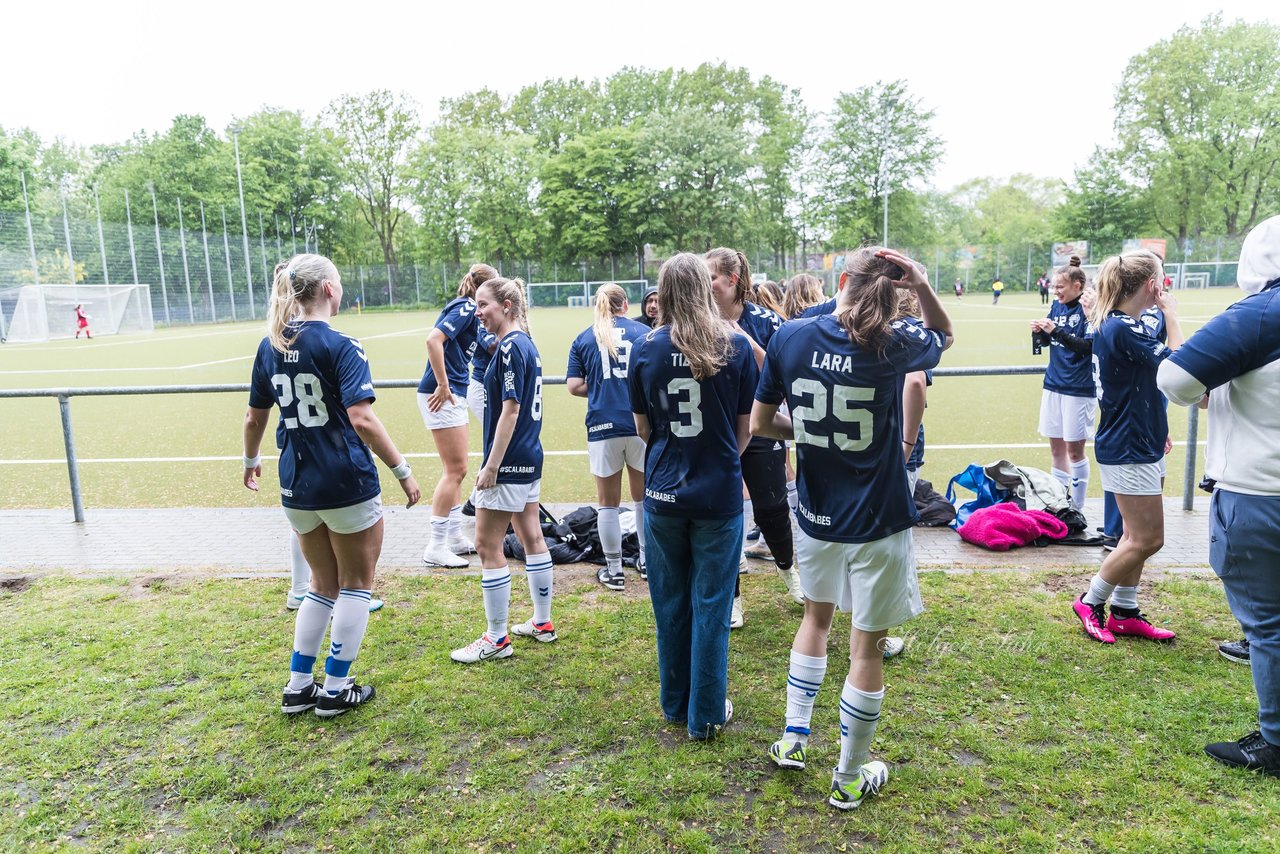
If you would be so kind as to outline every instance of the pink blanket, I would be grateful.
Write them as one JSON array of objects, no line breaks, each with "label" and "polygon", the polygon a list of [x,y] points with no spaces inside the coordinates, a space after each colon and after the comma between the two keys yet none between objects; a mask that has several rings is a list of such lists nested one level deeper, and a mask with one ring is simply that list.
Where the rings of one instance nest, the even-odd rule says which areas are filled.
[{"label": "pink blanket", "polygon": [[1067,525],[1050,513],[1036,510],[1022,510],[1010,501],[976,510],[957,531],[963,540],[991,550],[1005,551],[1011,548],[1029,545],[1042,536],[1052,540],[1061,540],[1067,536],[1068,530]]}]

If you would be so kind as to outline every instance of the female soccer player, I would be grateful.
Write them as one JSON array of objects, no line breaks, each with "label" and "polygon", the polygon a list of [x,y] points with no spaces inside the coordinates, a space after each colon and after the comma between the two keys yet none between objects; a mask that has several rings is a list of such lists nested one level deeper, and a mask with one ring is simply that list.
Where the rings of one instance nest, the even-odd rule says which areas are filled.
[{"label": "female soccer player", "polygon": [[[374,687],[356,685],[349,675],[366,631],[374,571],[381,549],[384,531],[379,481],[371,454],[376,454],[398,479],[411,507],[420,499],[420,490],[411,470],[371,408],[375,397],[367,357],[360,342],[331,328],[328,321],[339,309],[343,292],[339,273],[328,258],[304,253],[276,266],[266,335],[259,346],[253,368],[249,404],[244,426],[243,485],[256,492],[261,474],[260,448],[273,404],[281,408],[277,436],[281,501],[311,569],[311,588],[297,613],[289,679],[280,709],[290,715],[314,708],[321,717],[337,716],[374,698]],[[331,617],[331,645],[323,691],[315,683],[312,671]]]},{"label": "female soccer player", "polygon": [[701,257],[682,252],[665,261],[659,273],[659,304],[663,325],[633,345],[629,373],[630,399],[638,434],[648,444],[645,472],[645,523],[651,598],[656,618],[661,709],[669,722],[686,724],[690,738],[709,739],[732,717],[732,703],[726,698],[729,622],[742,542],[741,453],[747,443],[751,399],[758,374],[749,341],[722,321],[712,298],[710,275]]},{"label": "female soccer player", "polygon": [[566,374],[568,391],[573,395],[587,398],[586,423],[590,470],[595,479],[599,505],[598,530],[607,565],[597,572],[597,578],[607,589],[624,590],[622,560],[622,533],[619,518],[623,468],[626,469],[641,547],[640,574],[645,576],[643,520],[644,462],[645,444],[637,435],[630,409],[627,382],[630,355],[635,343],[650,331],[647,326],[626,317],[628,303],[624,289],[610,282],[598,288],[595,297],[595,323],[575,339],[571,345]]},{"label": "female soccer player", "polygon": [[785,295],[778,284],[769,279],[752,287],[752,299],[756,304],[773,312],[783,319],[787,317],[784,310]]},{"label": "female soccer player", "polygon": [[[918,515],[907,489],[901,441],[901,391],[905,374],[933,368],[953,341],[950,320],[930,286],[924,268],[895,251],[872,247],[859,250],[846,262],[847,277],[835,314],[787,324],[771,341],[750,421],[754,436],[796,439],[799,476],[799,571],[806,598],[804,617],[792,645],[787,683],[786,725],[783,735],[769,750],[774,762],[784,768],[805,768],[813,703],[825,677],[827,641],[836,607],[852,611],[849,672],[840,697],[841,748],[830,789],[829,804],[842,809],[854,808],[886,783],[889,771],[882,761],[867,762],[884,695],[882,643],[887,631],[924,611],[916,579],[912,527]],[[898,288],[911,288],[920,302],[923,326],[895,319]],[[784,399],[791,409],[790,419],[777,411]]]},{"label": "female soccer player", "polygon": [[1056,298],[1046,318],[1030,321],[1031,330],[1050,336],[1050,353],[1044,380],[1039,421],[1039,433],[1049,439],[1052,459],[1052,474],[1068,491],[1072,505],[1078,510],[1083,507],[1090,475],[1089,463],[1085,453],[1085,443],[1093,436],[1097,402],[1097,393],[1093,373],[1091,332],[1085,307],[1081,301],[1087,281],[1079,256],[1072,256],[1069,264],[1054,271],[1052,285]]},{"label": "female soccer player", "polygon": [[[1098,270],[1098,296],[1092,319],[1095,330],[1092,350],[1102,415],[1094,447],[1103,487],[1115,494],[1124,528],[1116,548],[1108,553],[1089,587],[1072,606],[1088,637],[1101,643],[1114,644],[1116,635],[1127,635],[1159,641],[1171,641],[1176,634],[1148,623],[1139,609],[1136,594],[1145,561],[1163,547],[1164,529],[1162,494],[1168,426],[1165,400],[1156,386],[1157,367],[1184,341],[1173,298],[1163,289],[1164,268],[1158,256],[1144,249],[1107,258]],[[1164,316],[1168,345],[1160,342],[1143,320],[1143,313],[1154,305]],[[1111,616],[1106,613],[1106,601],[1111,600]]]},{"label": "female soccer player", "polygon": [[[477,343],[470,361],[470,373],[466,397],[468,406],[473,416],[483,425],[485,408],[484,377],[497,343],[496,337],[481,325],[477,323]],[[469,271],[472,282],[477,288],[486,281],[497,277],[498,273],[494,268],[486,264],[473,264]]]},{"label": "female soccer player", "polygon": [[553,573],[552,560],[541,531],[539,516],[540,485],[543,457],[540,435],[542,416],[542,368],[539,354],[529,334],[524,281],[497,277],[484,282],[476,293],[477,313],[484,326],[499,338],[498,348],[485,374],[484,464],[476,478],[476,544],[482,566],[481,584],[487,623],[486,631],[475,641],[450,653],[454,662],[473,663],[511,656],[513,651],[507,632],[511,575],[501,546],[510,523],[526,552],[526,577],[533,603],[533,618],[510,629],[512,633],[546,643],[558,639],[552,623]]},{"label": "female soccer player", "polygon": [[426,565],[456,568],[468,566],[468,560],[460,555],[474,553],[475,547],[462,533],[462,512],[460,488],[467,471],[468,436],[468,405],[465,397],[456,397],[452,390],[464,388],[468,382],[468,363],[477,347],[477,335],[483,331],[477,318],[474,298],[478,286],[492,277],[493,270],[485,265],[474,265],[459,283],[455,298],[445,306],[426,340],[428,361],[417,391],[418,406],[425,426],[429,429],[444,469],[433,493],[430,540],[422,555]]},{"label": "female soccer player", "polygon": [[[785,468],[786,452],[783,442],[755,437],[743,455],[741,466],[748,498],[743,509],[744,522],[753,516],[773,557],[779,574],[793,598],[802,602],[798,579],[793,569],[794,557]],[[782,322],[778,315],[747,300],[750,289],[750,270],[745,254],[732,249],[716,247],[704,256],[711,275],[713,298],[722,318],[747,334],[758,367],[763,364],[766,345]],[[735,592],[732,623],[735,628],[743,624],[741,597]]]},{"label": "female soccer player", "polygon": [[788,280],[783,307],[783,316],[790,320],[800,317],[801,313],[813,306],[823,303],[826,299],[823,289],[822,281],[818,277],[808,274],[800,274]]},{"label": "female soccer player", "polygon": [[77,331],[75,336],[78,340],[81,331],[84,331],[87,339],[91,339],[92,337],[89,325],[89,318],[83,309],[82,304],[77,304],[74,310],[76,318]]}]

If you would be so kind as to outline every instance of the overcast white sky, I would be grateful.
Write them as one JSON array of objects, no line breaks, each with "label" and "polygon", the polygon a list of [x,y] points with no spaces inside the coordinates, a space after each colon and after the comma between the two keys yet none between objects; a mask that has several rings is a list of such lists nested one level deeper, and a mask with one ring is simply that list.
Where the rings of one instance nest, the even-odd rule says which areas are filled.
[{"label": "overcast white sky", "polygon": [[425,122],[435,116],[440,98],[487,86],[506,94],[548,77],[605,77],[624,65],[694,67],[705,61],[726,61],[798,88],[811,109],[824,111],[839,92],[882,79],[904,78],[925,107],[936,110],[935,127],[946,142],[946,159],[933,183],[945,189],[971,177],[1026,173],[1067,179],[1097,144],[1111,140],[1114,91],[1129,57],[1221,8],[1227,19],[1280,21],[1275,0],[1204,0],[1033,2],[730,3],[700,4],[686,0],[512,2],[497,0],[442,4],[385,2],[288,2],[225,0],[215,3],[21,1],[5,5],[5,83],[0,95],[0,127],[30,126],[46,138],[58,136],[83,144],[122,140],[137,130],[162,131],[177,113],[202,113],[216,128],[264,106],[287,107],[315,116],[336,95],[382,88],[404,91],[418,101]]}]

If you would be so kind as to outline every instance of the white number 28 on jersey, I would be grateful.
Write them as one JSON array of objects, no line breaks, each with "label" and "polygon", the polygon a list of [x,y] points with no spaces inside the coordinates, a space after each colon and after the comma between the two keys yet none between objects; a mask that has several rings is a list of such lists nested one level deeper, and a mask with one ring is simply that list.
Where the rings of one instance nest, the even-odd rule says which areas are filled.
[{"label": "white number 28 on jersey", "polygon": [[313,374],[304,372],[291,379],[287,374],[275,374],[271,380],[277,391],[281,411],[297,402],[297,417],[284,417],[283,421],[287,429],[294,429],[300,425],[306,427],[321,427],[328,423],[329,415],[323,399],[321,381]]},{"label": "white number 28 on jersey", "polygon": [[828,415],[828,388],[817,380],[798,378],[792,382],[791,393],[793,397],[810,396],[812,401],[809,405],[792,407],[791,414],[796,442],[828,449],[832,441],[841,450],[855,452],[864,450],[871,444],[874,424],[872,412],[857,404],[874,400],[874,388],[834,385],[830,387],[831,413],[837,420],[857,426],[857,439],[844,432],[832,430],[830,436],[812,432],[813,427]]}]

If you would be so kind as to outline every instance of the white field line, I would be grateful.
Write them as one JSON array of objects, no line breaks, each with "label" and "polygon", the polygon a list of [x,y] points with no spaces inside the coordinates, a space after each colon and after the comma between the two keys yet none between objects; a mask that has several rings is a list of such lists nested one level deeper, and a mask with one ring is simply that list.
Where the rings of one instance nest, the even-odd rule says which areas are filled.
[{"label": "white field line", "polygon": [[[181,328],[162,329],[150,336],[120,341],[106,341],[92,345],[95,350],[112,347],[119,347],[149,344],[167,343],[176,338],[187,340],[198,338],[215,337],[251,333],[255,330],[249,328],[227,329],[183,335]],[[26,353],[37,352],[65,352],[67,348],[62,345],[34,345],[12,344],[16,352]]]},{"label": "white field line", "polygon": [[[186,457],[106,458],[78,458],[77,462],[83,464],[138,464],[161,463],[231,462],[243,459],[239,456],[190,456]],[[1048,445],[1044,442],[1030,443],[950,444],[928,444],[925,451],[956,450],[1046,449]],[[43,459],[0,459],[0,465],[36,465],[65,464],[65,458],[47,458]],[[588,450],[553,450],[544,452],[544,456],[574,457],[588,455]],[[404,453],[405,458],[431,459],[436,457],[436,453]],[[262,455],[263,462],[275,461],[279,457]],[[483,458],[483,452],[469,452],[468,457]],[[1172,444],[1176,447],[1187,446],[1185,441],[1176,441]],[[1206,440],[1197,441],[1198,446],[1207,445]]]}]

